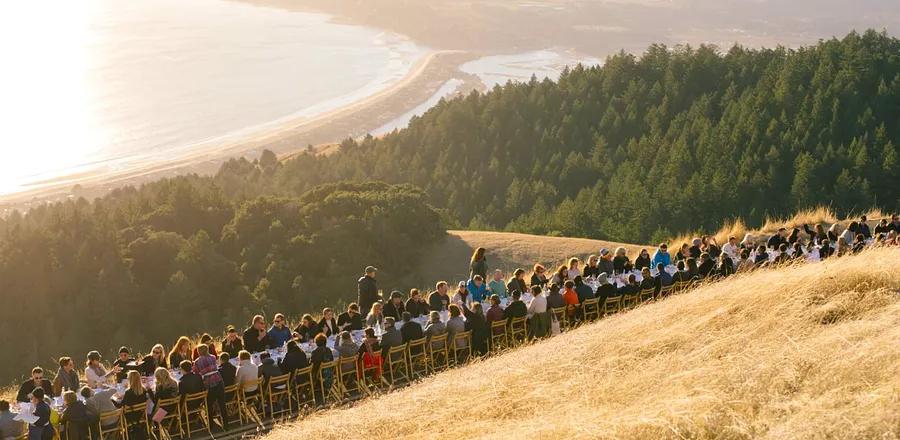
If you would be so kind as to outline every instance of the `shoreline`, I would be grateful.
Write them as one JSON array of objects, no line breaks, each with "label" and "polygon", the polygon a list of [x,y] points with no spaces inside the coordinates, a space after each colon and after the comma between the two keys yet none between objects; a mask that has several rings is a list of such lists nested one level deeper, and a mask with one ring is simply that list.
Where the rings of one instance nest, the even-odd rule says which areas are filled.
[{"label": "shoreline", "polygon": [[308,145],[319,146],[320,151],[348,137],[360,137],[381,127],[426,101],[450,78],[460,78],[462,82],[457,90],[483,90],[484,86],[478,78],[460,70],[459,66],[467,61],[477,58],[478,54],[453,50],[439,50],[430,52],[417,61],[402,79],[382,90],[341,107],[310,117],[297,118],[247,134],[200,144],[196,150],[171,158],[160,158],[120,170],[75,170],[71,173],[42,181],[39,186],[19,192],[0,196],[0,213],[7,214],[14,209],[25,210],[38,205],[76,197],[91,199],[105,195],[114,189],[130,185],[135,186],[165,177],[187,174],[213,174],[229,159],[245,156],[255,156],[267,148],[283,159],[306,149]]}]

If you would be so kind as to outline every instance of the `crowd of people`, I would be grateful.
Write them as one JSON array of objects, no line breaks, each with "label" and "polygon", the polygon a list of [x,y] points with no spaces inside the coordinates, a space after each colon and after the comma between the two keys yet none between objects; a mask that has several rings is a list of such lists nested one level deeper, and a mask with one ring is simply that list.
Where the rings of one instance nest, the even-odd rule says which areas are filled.
[{"label": "crowd of people", "polygon": [[[368,266],[358,281],[358,299],[339,314],[326,307],[318,319],[306,313],[292,329],[283,313],[274,314],[270,326],[263,315],[254,316],[243,332],[229,325],[218,344],[210,334],[202,334],[196,347],[188,336],[181,336],[167,353],[162,344],[154,345],[148,354],[136,356],[128,347],[121,347],[115,360],[107,365],[98,351],[91,351],[85,356],[84,377],[80,376],[72,357],[61,357],[52,381],[46,378],[44,369],[35,366],[29,379],[21,384],[15,400],[27,406],[36,418],[27,426],[28,439],[51,439],[55,430],[50,418],[52,398],[62,397],[59,422],[75,426],[76,438],[90,438],[89,427],[97,424],[100,414],[121,407],[148,403],[153,414],[158,401],[206,390],[208,407],[222,416],[223,430],[228,428],[224,389],[237,383],[246,395],[260,392],[258,378],[270,378],[313,366],[313,370],[336,357],[356,357],[362,366],[379,369],[387,351],[410,341],[448,334],[449,341],[459,332],[471,332],[472,355],[488,355],[490,348],[492,323],[526,317],[528,338],[542,338],[558,332],[557,318],[550,310],[565,308],[567,318],[574,321],[582,320],[581,305],[596,297],[602,305],[607,299],[651,290],[656,294],[676,282],[721,278],[762,267],[829,258],[858,252],[867,246],[899,246],[900,222],[895,214],[890,221],[883,219],[871,230],[865,217],[843,229],[839,225],[781,229],[761,243],[749,235],[740,240],[732,236],[721,247],[713,237],[697,237],[670,253],[667,243],[662,243],[651,253],[643,248],[633,260],[624,248],[603,249],[583,260],[573,257],[550,273],[540,263],[533,266],[530,275],[522,268],[515,269],[507,279],[501,270],[489,271],[484,247],[476,249],[470,261],[470,275],[451,292],[447,281],[439,281],[428,295],[412,288],[406,296],[395,290],[383,298],[378,288],[376,267]],[[8,401],[0,401],[0,439],[18,438],[26,427],[14,418]],[[276,362],[267,350],[283,348],[285,355]],[[364,333],[358,344],[352,336],[355,331]],[[124,392],[108,385],[124,383]],[[304,344],[314,347],[309,354],[300,347]],[[256,353],[260,362],[251,362]]]}]

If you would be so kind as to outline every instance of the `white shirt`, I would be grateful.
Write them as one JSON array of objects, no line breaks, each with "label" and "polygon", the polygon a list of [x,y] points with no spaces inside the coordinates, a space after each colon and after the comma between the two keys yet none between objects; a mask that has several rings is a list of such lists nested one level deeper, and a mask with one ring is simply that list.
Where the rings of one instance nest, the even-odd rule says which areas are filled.
[{"label": "white shirt", "polygon": [[92,389],[100,388],[99,387],[107,382],[107,378],[109,374],[107,370],[100,364],[99,368],[102,372],[103,375],[99,375],[89,366],[85,369],[85,373],[87,382],[87,386]]},{"label": "white shirt", "polygon": [[722,248],[722,252],[729,256],[732,260],[734,260],[738,258],[738,247],[728,242]]},{"label": "white shirt", "polygon": [[[256,382],[258,379],[258,367],[249,360],[241,360],[236,372],[235,382],[242,385],[244,391],[247,392],[252,392],[257,390],[257,386]],[[245,383],[249,383],[247,385],[243,385]]]},{"label": "white shirt", "polygon": [[567,279],[570,280],[574,280],[576,276],[580,276],[583,274],[582,273],[581,269],[568,269],[567,274]]},{"label": "white shirt", "polygon": [[547,300],[545,295],[541,294],[534,297],[529,303],[527,309],[527,316],[531,317],[535,314],[539,314],[547,312]]}]

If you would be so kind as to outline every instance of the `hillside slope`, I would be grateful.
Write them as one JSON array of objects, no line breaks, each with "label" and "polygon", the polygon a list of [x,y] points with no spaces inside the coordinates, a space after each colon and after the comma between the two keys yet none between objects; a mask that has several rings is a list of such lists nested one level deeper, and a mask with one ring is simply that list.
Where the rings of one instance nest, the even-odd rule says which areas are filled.
[{"label": "hillside slope", "polygon": [[900,249],[882,249],[847,258],[744,275],[592,324],[558,337],[460,369],[436,375],[402,391],[361,403],[353,408],[328,411],[271,433],[269,439],[320,438],[747,438],[898,438],[900,429]]},{"label": "hillside slope", "polygon": [[534,263],[543,263],[551,271],[555,269],[554,265],[572,256],[583,258],[592,254],[599,254],[600,248],[607,248],[611,251],[620,246],[625,247],[632,258],[638,255],[641,248],[646,248],[652,252],[652,247],[581,238],[556,237],[504,232],[449,230],[444,241],[433,246],[426,252],[416,272],[420,279],[432,283],[437,280],[445,279],[449,281],[465,279],[469,276],[468,262],[475,248],[484,247],[487,251],[487,262],[490,270],[501,269],[508,275],[519,266],[530,273]]}]

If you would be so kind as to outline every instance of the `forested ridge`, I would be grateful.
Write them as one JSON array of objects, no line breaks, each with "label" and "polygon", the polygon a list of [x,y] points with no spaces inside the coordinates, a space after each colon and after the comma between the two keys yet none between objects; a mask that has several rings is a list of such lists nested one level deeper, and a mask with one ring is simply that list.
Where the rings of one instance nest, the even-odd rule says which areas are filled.
[{"label": "forested ridge", "polygon": [[736,45],[723,53],[713,47],[649,47],[641,57],[622,53],[608,58],[602,67],[576,67],[563,73],[558,82],[531,80],[440,103],[409,126],[382,139],[346,140],[335,154],[323,157],[301,156],[284,164],[271,180],[244,173],[238,161],[224,168],[219,176],[229,191],[256,193],[280,192],[297,193],[320,182],[354,179],[412,183],[426,190],[431,204],[442,209],[450,226],[474,229],[494,229],[639,242],[690,229],[718,227],[723,219],[738,216],[755,225],[768,215],[782,216],[810,206],[830,205],[842,215],[876,206],[890,210],[900,206],[898,139],[900,135],[900,41],[883,33],[868,31],[794,50],[785,48],[751,50]]},{"label": "forested ridge", "polygon": [[293,315],[355,299],[355,281],[366,264],[379,266],[379,283],[385,290],[434,283],[414,276],[418,257],[450,227],[558,234],[640,243],[690,229],[716,229],[724,219],[741,216],[750,224],[812,206],[831,205],[840,215],[876,206],[890,211],[900,207],[900,150],[900,40],[872,31],[800,49],[728,49],[651,46],[641,57],[618,53],[600,66],[567,69],[558,82],[532,80],[442,102],[404,129],[379,139],[345,140],[333,155],[302,154],[281,163],[268,151],[257,160],[232,159],[214,177],[186,176],[120,189],[93,201],[79,199],[43,206],[0,219],[0,331],[7,360],[0,367],[0,380],[21,376],[38,363],[49,369],[53,356],[70,355],[79,360],[88,349],[110,351],[123,344],[145,351],[156,341],[170,346],[178,335],[217,330],[227,323],[243,326],[253,313],[281,311]]}]

